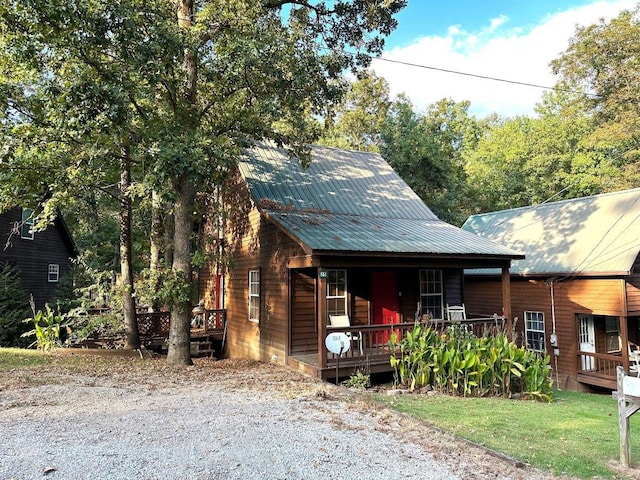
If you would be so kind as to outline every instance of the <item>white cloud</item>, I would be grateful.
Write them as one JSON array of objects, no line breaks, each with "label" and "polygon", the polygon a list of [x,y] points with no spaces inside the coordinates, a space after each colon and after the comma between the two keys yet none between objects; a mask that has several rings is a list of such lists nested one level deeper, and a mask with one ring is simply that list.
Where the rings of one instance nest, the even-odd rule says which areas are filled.
[{"label": "white cloud", "polygon": [[[385,51],[383,57],[395,60],[437,68],[552,87],[557,81],[548,64],[567,48],[569,39],[574,35],[576,25],[586,26],[597,22],[600,18],[611,19],[624,9],[635,8],[636,0],[601,0],[585,6],[550,15],[537,25],[526,27],[511,24],[506,16],[492,18],[487,26],[476,32],[466,32],[463,25],[453,25],[448,28],[446,36],[426,36],[418,38],[409,46]],[[482,116],[495,112],[503,116],[511,116],[520,114],[533,115],[534,105],[541,100],[542,89],[488,80],[375,60],[371,67],[389,82],[392,95],[405,93],[419,110],[443,98],[451,98],[456,101],[470,100],[472,113]]]}]

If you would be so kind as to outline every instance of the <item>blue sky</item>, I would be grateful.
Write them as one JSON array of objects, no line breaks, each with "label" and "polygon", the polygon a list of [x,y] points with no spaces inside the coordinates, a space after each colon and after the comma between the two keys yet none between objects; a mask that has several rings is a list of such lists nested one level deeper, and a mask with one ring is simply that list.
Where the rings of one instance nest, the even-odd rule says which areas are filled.
[{"label": "blue sky", "polygon": [[[383,58],[474,74],[548,86],[554,86],[556,79],[547,64],[566,49],[577,25],[586,26],[597,22],[599,18],[611,19],[622,11],[636,7],[637,0],[409,0],[408,5],[397,17],[399,26],[387,39]],[[534,105],[541,100],[543,89],[509,84],[374,60],[372,68],[389,82],[392,95],[406,93],[419,111],[442,98],[451,98],[456,101],[470,100],[472,113],[482,116],[495,112],[503,116],[534,115]]]}]

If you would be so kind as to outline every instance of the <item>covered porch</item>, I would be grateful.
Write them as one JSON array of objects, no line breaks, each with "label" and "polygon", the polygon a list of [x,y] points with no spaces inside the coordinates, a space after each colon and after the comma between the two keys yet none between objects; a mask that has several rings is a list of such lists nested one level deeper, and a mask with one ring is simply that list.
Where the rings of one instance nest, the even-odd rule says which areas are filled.
[{"label": "covered porch", "polygon": [[[390,361],[392,355],[400,355],[400,350],[398,346],[392,347],[389,341],[395,333],[396,344],[400,342],[407,332],[413,329],[416,325],[415,321],[383,325],[363,325],[348,327],[331,327],[326,330],[330,333],[344,333],[351,339],[348,351],[340,355],[329,352],[324,344],[315,352],[303,352],[291,354],[288,358],[288,365],[293,368],[306,374],[327,380],[347,377],[358,372],[369,374],[393,372]],[[506,326],[506,317],[491,317],[489,318],[474,318],[461,322],[453,322],[457,327],[479,336],[501,332]],[[451,326],[452,322],[442,320],[428,323],[432,328],[443,330]]]},{"label": "covered porch", "polygon": [[617,388],[616,367],[621,366],[631,375],[640,375],[640,347],[638,343],[640,336],[640,318],[635,314],[628,316],[614,316],[577,314],[578,330],[576,363],[577,381],[582,384],[615,390]]},{"label": "covered porch", "polygon": [[[502,313],[490,318],[464,318],[464,328],[480,335],[499,324],[500,329],[511,328],[509,259],[486,259],[455,257],[443,259],[427,259],[400,257],[320,257],[310,256],[289,261],[289,317],[287,363],[294,368],[324,379],[348,376],[359,370],[363,373],[393,372],[389,359],[393,353],[389,341],[394,333],[397,343],[419,322],[432,325],[437,328],[446,328],[450,323],[447,313],[448,306],[464,305],[464,269],[484,267],[488,265],[502,267]],[[351,339],[348,351],[340,356],[330,352],[325,343],[331,333],[342,333]],[[332,320],[339,316],[345,322],[338,325]]]}]

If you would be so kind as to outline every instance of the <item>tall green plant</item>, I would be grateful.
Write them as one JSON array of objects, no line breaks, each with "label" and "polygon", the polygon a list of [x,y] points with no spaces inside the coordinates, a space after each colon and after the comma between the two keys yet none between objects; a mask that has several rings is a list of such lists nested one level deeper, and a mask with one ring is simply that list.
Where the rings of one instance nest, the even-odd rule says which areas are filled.
[{"label": "tall green plant", "polygon": [[405,385],[412,390],[430,385],[436,390],[448,395],[471,396],[500,396],[511,397],[517,394],[533,398],[550,401],[551,383],[548,356],[542,356],[510,342],[504,333],[494,336],[477,337],[454,325],[443,332],[438,332],[429,327],[416,326],[399,343],[394,335],[389,345],[397,354],[391,356],[391,365],[394,369],[395,382]]},{"label": "tall green plant", "polygon": [[37,346],[38,350],[48,351],[60,346],[60,330],[63,325],[63,317],[54,313],[47,304],[45,313],[40,310],[31,318],[24,319],[25,323],[32,323],[34,328],[21,336],[26,337],[35,335],[36,339],[30,346]]}]

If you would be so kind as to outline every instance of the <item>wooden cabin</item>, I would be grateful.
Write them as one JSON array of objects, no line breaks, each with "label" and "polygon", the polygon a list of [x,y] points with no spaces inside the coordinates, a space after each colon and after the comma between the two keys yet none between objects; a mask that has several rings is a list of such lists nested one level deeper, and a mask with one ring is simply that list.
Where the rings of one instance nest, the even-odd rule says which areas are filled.
[{"label": "wooden cabin", "polygon": [[0,230],[3,234],[2,238],[4,242],[0,251],[0,262],[5,262],[18,267],[23,286],[28,293],[33,295],[37,308],[42,309],[46,303],[52,298],[61,279],[71,271],[72,261],[77,255],[77,251],[69,231],[60,214],[57,216],[53,224],[43,231],[37,232],[32,231],[33,224],[32,211],[28,209],[14,208],[0,215]]},{"label": "wooden cabin", "polygon": [[[394,332],[399,339],[407,329],[413,328],[416,318],[444,319],[446,304],[462,304],[465,300],[463,269],[498,268],[507,282],[501,287],[508,291],[510,261],[522,255],[439,220],[379,154],[313,146],[311,165],[305,169],[283,149],[261,145],[247,153],[222,197],[229,214],[223,221],[211,222],[207,225],[212,255],[220,261],[207,264],[200,272],[200,292],[207,308],[225,308],[227,323],[226,351],[229,356],[281,363],[322,378],[348,375],[358,369],[366,373],[391,370],[389,363],[389,340]],[[341,355],[330,353],[325,344],[328,334],[345,333],[349,341],[349,350]],[[499,312],[509,314],[509,294]],[[331,323],[337,316],[349,323],[337,325]]]},{"label": "wooden cabin", "polygon": [[[640,344],[640,225],[640,189],[625,191],[472,216],[462,228],[524,253],[527,258],[514,261],[511,268],[511,306],[522,341],[531,349],[550,354],[556,385],[561,389],[584,390],[593,387],[616,388],[616,366],[621,365],[628,371],[637,372],[635,344]],[[500,271],[475,269],[465,271],[465,302],[469,310],[481,314],[499,310],[502,302]]]}]

